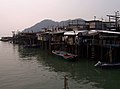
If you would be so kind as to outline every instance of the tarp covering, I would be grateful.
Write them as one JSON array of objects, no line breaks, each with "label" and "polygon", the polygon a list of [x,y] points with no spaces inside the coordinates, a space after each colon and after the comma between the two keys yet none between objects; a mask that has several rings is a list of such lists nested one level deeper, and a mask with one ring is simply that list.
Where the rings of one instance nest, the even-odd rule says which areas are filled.
[{"label": "tarp covering", "polygon": [[88,31],[86,30],[82,30],[80,31],[67,31],[63,34],[66,35],[78,35],[78,33],[83,33]]}]

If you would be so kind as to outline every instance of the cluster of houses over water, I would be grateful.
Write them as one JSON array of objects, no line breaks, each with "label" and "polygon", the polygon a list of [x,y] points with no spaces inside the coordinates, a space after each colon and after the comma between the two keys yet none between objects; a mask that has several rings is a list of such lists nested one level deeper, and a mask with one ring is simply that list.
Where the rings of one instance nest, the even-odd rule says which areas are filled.
[{"label": "cluster of houses over water", "polygon": [[[86,21],[85,23],[87,24],[83,25],[84,24],[79,24],[78,21],[73,21],[66,26],[60,27],[58,27],[51,29],[44,28],[44,30],[39,32],[33,33],[21,32],[17,34],[14,34],[13,32],[13,43],[23,45],[26,47],[37,47],[41,49],[47,50],[50,52],[52,52],[52,50],[59,50],[68,52],[74,54],[78,55],[78,60],[81,60],[81,58],[86,58],[91,59],[96,61],[101,60],[99,61],[110,62],[120,62],[120,40],[120,34],[119,19],[118,21],[119,17],[117,16],[113,16],[109,15],[109,22],[105,22],[98,20]],[[114,17],[115,21],[110,21],[112,17],[113,19]]]}]

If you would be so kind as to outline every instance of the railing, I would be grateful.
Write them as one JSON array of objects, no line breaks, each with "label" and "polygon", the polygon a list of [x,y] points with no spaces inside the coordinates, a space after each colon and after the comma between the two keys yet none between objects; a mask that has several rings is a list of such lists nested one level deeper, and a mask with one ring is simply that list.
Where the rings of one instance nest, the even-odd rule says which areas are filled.
[{"label": "railing", "polygon": [[106,46],[108,45],[113,46],[117,46],[115,47],[120,46],[120,41],[110,40],[102,40],[90,39],[85,39],[85,41],[84,39],[82,43],[86,45],[106,45]]}]

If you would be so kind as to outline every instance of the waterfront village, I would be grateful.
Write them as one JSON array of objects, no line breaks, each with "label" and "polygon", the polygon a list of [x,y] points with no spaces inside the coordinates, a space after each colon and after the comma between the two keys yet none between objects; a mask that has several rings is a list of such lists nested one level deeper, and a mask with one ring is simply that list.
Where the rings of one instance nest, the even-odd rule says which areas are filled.
[{"label": "waterfront village", "polygon": [[[118,63],[117,65],[119,64],[120,60],[120,22],[119,18],[120,18],[117,12],[115,12],[115,15],[107,15],[109,20],[110,21],[103,21],[94,19],[94,20],[89,21],[85,21],[85,24],[80,24],[78,20],[73,20],[69,22],[67,26],[58,26],[51,29],[45,28],[43,28],[43,30],[39,32],[20,32],[16,34],[17,33],[13,32],[13,37],[11,38],[7,38],[7,40],[4,36],[1,40],[6,41],[11,39],[13,44],[18,44],[28,48],[35,47],[45,50],[46,50],[52,53],[52,52],[57,54],[58,55],[62,55],[58,52],[65,52],[71,54],[71,55],[74,54],[75,58],[77,55],[77,58],[73,60],[81,60],[81,58],[84,58],[93,60],[97,62],[99,61],[104,62],[110,63],[110,64],[114,63]],[[70,58],[68,57],[64,57],[65,59]]]}]

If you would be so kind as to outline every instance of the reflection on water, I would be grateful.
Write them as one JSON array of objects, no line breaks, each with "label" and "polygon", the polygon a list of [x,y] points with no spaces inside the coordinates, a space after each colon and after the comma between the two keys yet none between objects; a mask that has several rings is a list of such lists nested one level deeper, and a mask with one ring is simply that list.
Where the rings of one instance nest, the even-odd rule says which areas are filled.
[{"label": "reflection on water", "polygon": [[[120,70],[118,69],[97,69],[92,65],[96,64],[92,61],[89,61],[84,59],[80,59],[80,61],[76,62],[71,62],[67,61],[60,57],[54,55],[46,51],[40,50],[42,49],[32,48],[24,48],[21,46],[14,45],[7,43],[0,43],[0,48],[4,50],[7,50],[10,54],[8,55],[13,55],[8,57],[4,54],[2,54],[7,52],[2,52],[1,57],[2,55],[4,60],[5,58],[5,61],[1,60],[0,64],[2,64],[1,62],[7,66],[0,65],[0,67],[4,67],[1,69],[0,70],[0,77],[2,77],[2,79],[0,79],[0,83],[2,82],[1,86],[0,84],[0,89],[63,89],[63,79],[64,75],[68,75],[68,79],[69,87],[71,89],[119,89],[120,87]],[[8,62],[9,60],[9,64]]]}]

